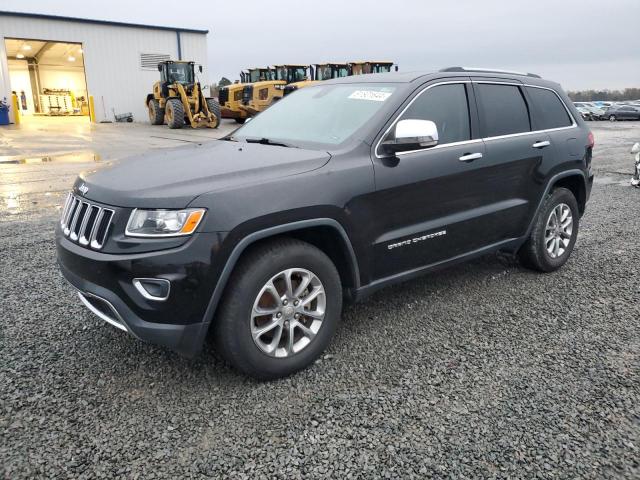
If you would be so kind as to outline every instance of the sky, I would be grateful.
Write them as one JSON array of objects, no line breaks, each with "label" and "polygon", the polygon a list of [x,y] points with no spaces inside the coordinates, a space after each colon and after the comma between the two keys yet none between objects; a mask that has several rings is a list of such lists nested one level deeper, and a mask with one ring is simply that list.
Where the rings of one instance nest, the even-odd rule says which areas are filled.
[{"label": "sky", "polygon": [[[566,90],[640,87],[640,0],[396,0],[384,2],[369,0],[334,0],[287,2],[272,2],[256,0],[193,0],[182,2],[158,0],[152,2],[112,0],[101,2],[82,0],[0,0],[0,10],[7,10],[209,30],[208,47],[210,81],[218,81],[223,75],[232,80],[239,78],[238,72],[246,67],[290,63],[315,63],[372,59],[395,61],[401,71],[432,71],[449,66],[477,66],[533,72],[562,84]],[[184,11],[178,11],[176,5],[184,5]]]}]

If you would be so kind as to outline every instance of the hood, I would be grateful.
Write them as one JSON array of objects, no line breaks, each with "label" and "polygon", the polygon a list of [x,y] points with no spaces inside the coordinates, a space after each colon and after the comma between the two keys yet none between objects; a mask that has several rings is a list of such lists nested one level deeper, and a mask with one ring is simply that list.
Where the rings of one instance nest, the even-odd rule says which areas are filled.
[{"label": "hood", "polygon": [[322,167],[331,158],[327,152],[249,143],[216,140],[199,145],[155,150],[140,156],[131,157],[110,163],[106,168],[81,173],[74,185],[74,192],[90,200],[113,206],[136,208],[185,208],[195,197],[208,192],[253,183],[262,183],[287,176],[297,175]]}]

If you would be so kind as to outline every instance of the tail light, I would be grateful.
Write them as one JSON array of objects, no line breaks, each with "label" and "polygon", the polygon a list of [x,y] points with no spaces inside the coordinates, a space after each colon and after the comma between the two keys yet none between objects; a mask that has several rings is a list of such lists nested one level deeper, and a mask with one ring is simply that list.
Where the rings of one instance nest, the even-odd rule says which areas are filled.
[{"label": "tail light", "polygon": [[588,147],[593,148],[595,144],[594,136],[592,132],[590,131],[588,134]]}]

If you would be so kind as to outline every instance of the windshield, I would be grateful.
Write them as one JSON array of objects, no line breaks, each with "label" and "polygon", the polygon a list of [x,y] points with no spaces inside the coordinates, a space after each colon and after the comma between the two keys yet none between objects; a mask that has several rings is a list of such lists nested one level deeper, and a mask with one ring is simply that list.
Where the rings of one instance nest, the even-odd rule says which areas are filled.
[{"label": "windshield", "polygon": [[252,69],[251,71],[250,69],[250,74],[249,79],[250,83],[254,83],[259,81],[263,81],[270,80],[269,70],[267,69]]},{"label": "windshield", "polygon": [[371,73],[389,73],[391,70],[391,65],[387,64],[372,64],[371,69]]},{"label": "windshield", "polygon": [[317,66],[316,80],[326,80],[334,78],[340,78],[348,76],[349,71],[347,66],[324,65]]},{"label": "windshield", "polygon": [[316,80],[326,80],[331,79],[331,67],[327,65],[323,65],[325,66],[317,66]]},{"label": "windshield", "polygon": [[341,67],[335,67],[333,73],[334,77],[332,78],[340,78],[345,77],[349,75],[349,72],[348,67],[344,66],[339,66]]},{"label": "windshield", "polygon": [[276,80],[283,80],[288,83],[292,83],[305,80],[306,78],[306,67],[278,67]]},{"label": "windshield", "polygon": [[396,87],[388,84],[363,84],[325,85],[317,85],[298,90],[273,105],[235,132],[233,136],[233,140],[260,139],[268,139],[273,142],[282,142],[290,145],[303,144],[318,144],[326,146],[338,145],[348,139],[380,110],[393,94]]},{"label": "windshield", "polygon": [[171,83],[176,83],[187,84],[194,83],[193,74],[193,70],[192,65],[184,63],[172,63],[168,65],[168,81]]}]

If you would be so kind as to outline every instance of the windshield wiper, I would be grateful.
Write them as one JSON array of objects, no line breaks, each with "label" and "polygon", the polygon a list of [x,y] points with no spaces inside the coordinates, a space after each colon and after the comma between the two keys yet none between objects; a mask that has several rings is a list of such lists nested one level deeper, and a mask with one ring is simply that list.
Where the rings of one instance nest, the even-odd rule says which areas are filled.
[{"label": "windshield wiper", "polygon": [[264,137],[262,138],[245,138],[246,143],[257,143],[265,145],[278,146],[280,146],[290,148],[299,148],[293,145],[275,141],[270,140],[269,138]]}]

